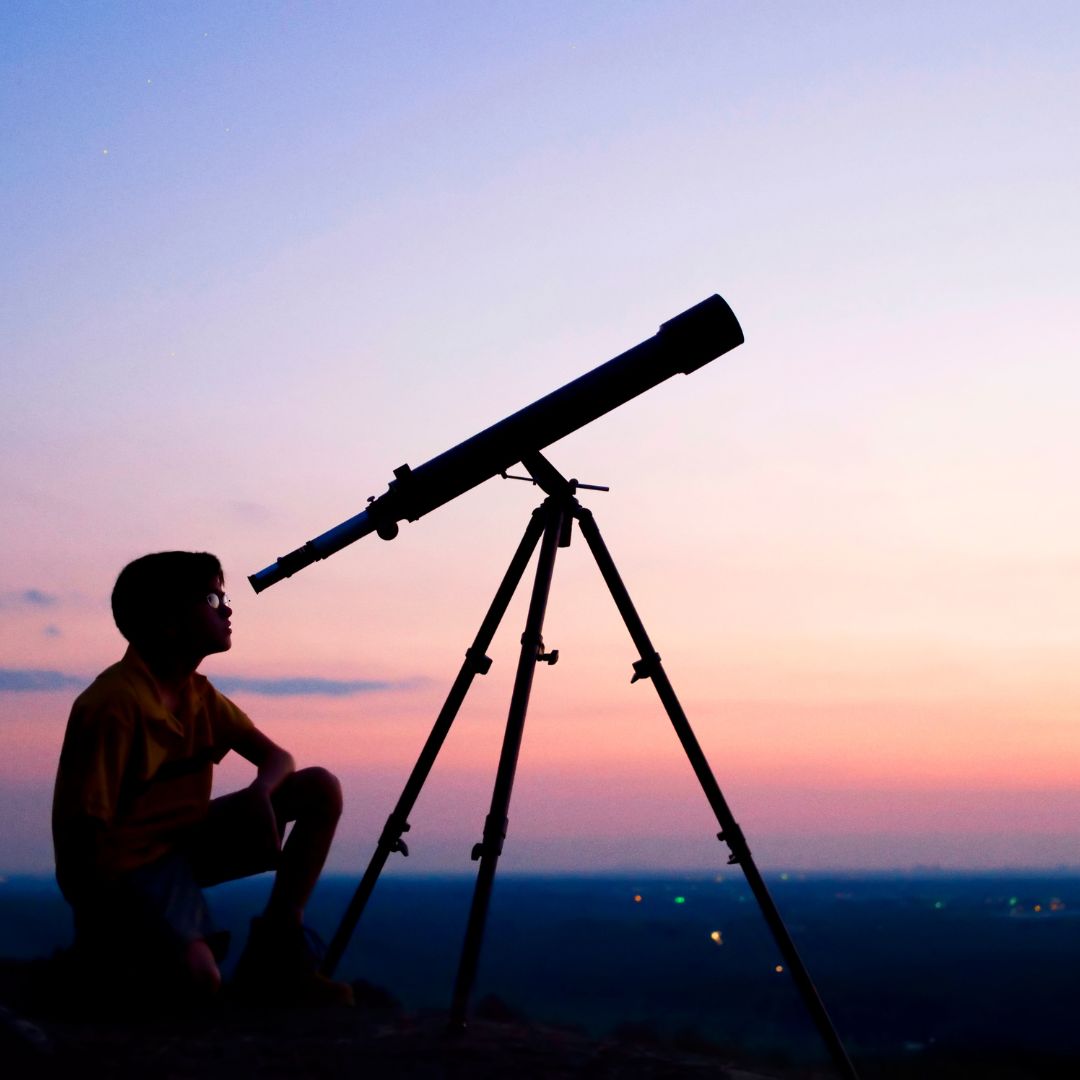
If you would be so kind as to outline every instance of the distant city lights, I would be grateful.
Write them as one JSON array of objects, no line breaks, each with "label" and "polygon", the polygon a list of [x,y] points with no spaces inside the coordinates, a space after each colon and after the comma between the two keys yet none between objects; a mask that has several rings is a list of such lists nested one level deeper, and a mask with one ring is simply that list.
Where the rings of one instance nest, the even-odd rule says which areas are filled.
[{"label": "distant city lights", "polygon": [[1025,904],[1021,902],[1019,897],[1009,897],[1008,904],[1009,915],[1020,917],[1033,914],[1038,915],[1062,912],[1066,910],[1066,904],[1058,897],[1053,897],[1046,901],[1036,901]]}]

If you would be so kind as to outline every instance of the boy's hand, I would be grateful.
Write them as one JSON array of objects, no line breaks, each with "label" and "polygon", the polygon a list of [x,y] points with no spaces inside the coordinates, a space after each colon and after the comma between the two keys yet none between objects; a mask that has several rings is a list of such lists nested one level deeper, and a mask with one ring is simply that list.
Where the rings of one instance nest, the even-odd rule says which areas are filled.
[{"label": "boy's hand", "polygon": [[263,778],[258,778],[244,791],[251,809],[251,834],[255,841],[255,854],[272,859],[281,851],[281,840],[276,816],[271,799],[272,788]]},{"label": "boy's hand", "polygon": [[232,748],[257,767],[257,777],[241,794],[245,801],[244,813],[251,812],[252,835],[257,838],[254,854],[274,862],[281,848],[281,838],[271,796],[284,780],[295,771],[295,762],[291,755],[255,728],[251,728],[239,734]]}]

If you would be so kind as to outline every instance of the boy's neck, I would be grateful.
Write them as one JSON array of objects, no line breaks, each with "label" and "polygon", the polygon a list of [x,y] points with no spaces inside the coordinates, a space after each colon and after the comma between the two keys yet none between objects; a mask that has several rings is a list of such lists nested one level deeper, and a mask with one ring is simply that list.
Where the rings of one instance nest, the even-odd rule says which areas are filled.
[{"label": "boy's neck", "polygon": [[188,683],[204,657],[180,655],[175,652],[144,647],[137,651],[164,693],[171,697],[179,694]]}]

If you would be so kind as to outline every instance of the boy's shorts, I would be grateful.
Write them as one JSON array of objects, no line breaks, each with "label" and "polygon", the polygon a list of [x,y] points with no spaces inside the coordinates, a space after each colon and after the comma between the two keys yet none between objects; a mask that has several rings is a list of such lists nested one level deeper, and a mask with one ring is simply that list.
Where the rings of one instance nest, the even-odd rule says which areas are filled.
[{"label": "boy's shorts", "polygon": [[278,859],[277,824],[246,790],[212,800],[206,820],[185,836],[175,849],[146,866],[127,872],[89,903],[81,904],[75,910],[76,941],[85,948],[103,948],[114,955],[129,949],[133,955],[152,952],[180,955],[189,943],[198,940],[219,941],[223,937],[214,925],[202,888],[273,869]]}]

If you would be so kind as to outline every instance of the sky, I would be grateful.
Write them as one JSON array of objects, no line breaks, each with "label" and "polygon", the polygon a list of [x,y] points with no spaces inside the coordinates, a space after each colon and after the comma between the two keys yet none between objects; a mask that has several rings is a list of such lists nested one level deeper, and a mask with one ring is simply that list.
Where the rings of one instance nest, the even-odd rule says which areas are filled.
[{"label": "sky", "polygon": [[[123,650],[107,604],[118,569],[146,551],[187,547],[221,556],[234,609],[234,648],[201,669],[303,764],[327,764],[342,778],[347,803],[329,868],[361,873],[528,521],[538,490],[495,478],[383,541],[371,536],[256,597],[244,578],[363,508],[404,462],[414,467],[653,334],[661,323],[716,292],[733,307],[747,342],[689,376],[678,375],[549,448],[557,469],[611,492],[584,493],[757,863],[768,870],[1048,867],[1080,863],[1080,508],[1076,496],[1080,250],[1080,10],[1072,3],[679,2],[361,3],[11,3],[0,7],[3,257],[0,270],[0,750],[0,872],[50,872],[48,810],[57,755],[72,697]],[[648,681],[629,684],[636,654],[581,539],[559,554],[544,636],[561,660],[536,671],[502,870],[723,869],[716,822]],[[471,872],[495,772],[526,606],[517,597],[411,817],[410,858],[391,862],[390,873]],[[217,771],[218,793],[249,782],[251,768],[231,755]]]}]

